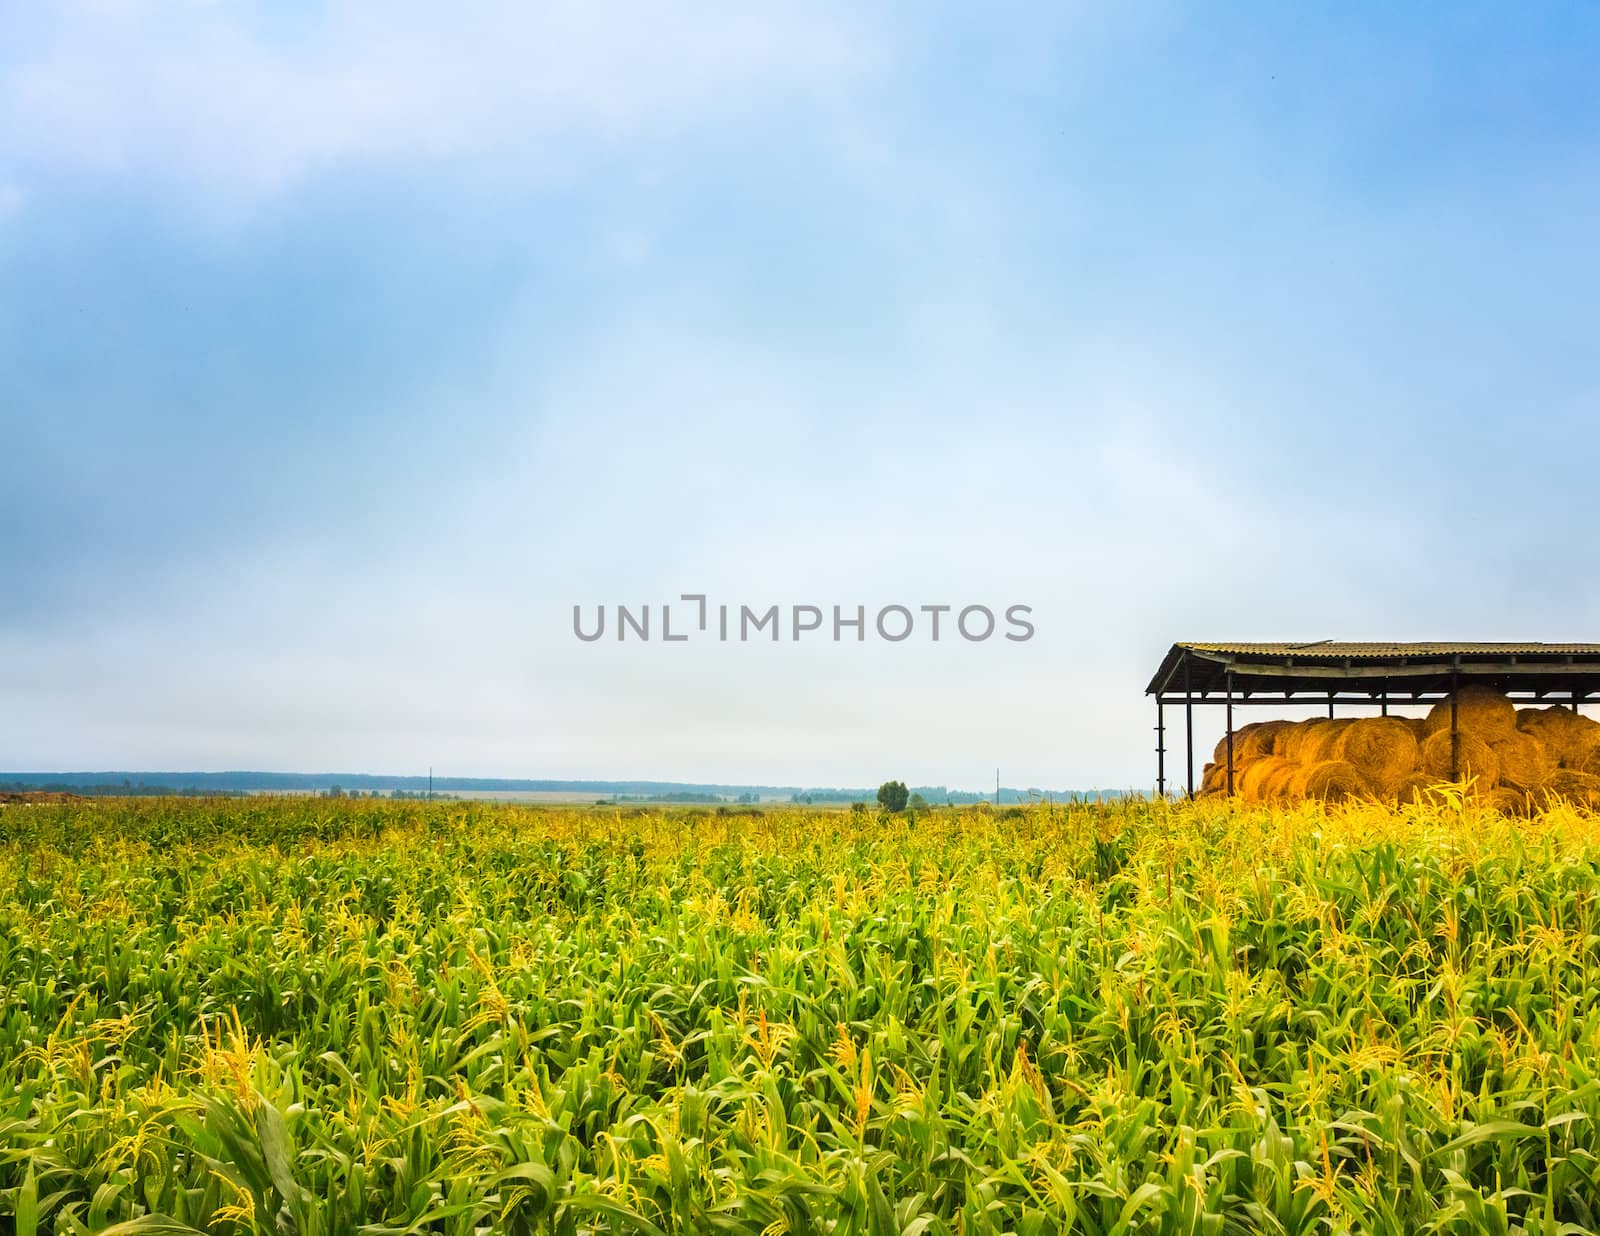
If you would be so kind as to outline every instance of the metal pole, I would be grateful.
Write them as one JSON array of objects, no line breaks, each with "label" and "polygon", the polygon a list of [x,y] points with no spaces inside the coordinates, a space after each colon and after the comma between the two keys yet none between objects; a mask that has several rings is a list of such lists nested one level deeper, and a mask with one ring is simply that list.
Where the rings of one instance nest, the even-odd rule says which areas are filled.
[{"label": "metal pole", "polygon": [[1235,791],[1234,782],[1233,681],[1233,674],[1231,668],[1226,673],[1226,757],[1227,761],[1226,782],[1227,793],[1231,799]]},{"label": "metal pole", "polygon": [[1334,716],[1334,697],[1332,692],[1330,691],[1327,702],[1328,710],[1328,716],[1331,720]]},{"label": "metal pole", "polygon": [[1191,799],[1194,794],[1194,738],[1192,697],[1190,687],[1189,663],[1186,658],[1184,680],[1185,694],[1186,748],[1186,760],[1187,794]]},{"label": "metal pole", "polygon": [[1388,708],[1387,691],[1386,687],[1382,689],[1380,696],[1381,704],[1381,715],[1385,717],[1389,716]]},{"label": "metal pole", "polygon": [[1576,714],[1580,712],[1579,697],[1579,692],[1575,687],[1572,692],[1572,711]]},{"label": "metal pole", "polygon": [[1452,674],[1451,702],[1451,781],[1460,781],[1458,707],[1459,672],[1454,670]]},{"label": "metal pole", "polygon": [[1158,695],[1157,709],[1158,767],[1158,789],[1163,797],[1165,796],[1165,736],[1164,705]]}]

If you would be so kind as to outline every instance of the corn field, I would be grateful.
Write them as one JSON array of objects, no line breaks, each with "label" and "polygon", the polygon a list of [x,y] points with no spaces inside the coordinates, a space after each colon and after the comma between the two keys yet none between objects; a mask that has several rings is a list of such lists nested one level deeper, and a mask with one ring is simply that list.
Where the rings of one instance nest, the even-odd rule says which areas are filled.
[{"label": "corn field", "polygon": [[1449,794],[1407,808],[1130,803],[879,817],[797,810],[741,815],[312,800],[143,800],[0,809],[0,1224],[21,1233],[753,1233],[1033,1233],[1600,1232],[1600,818],[1564,806],[1516,821]]}]

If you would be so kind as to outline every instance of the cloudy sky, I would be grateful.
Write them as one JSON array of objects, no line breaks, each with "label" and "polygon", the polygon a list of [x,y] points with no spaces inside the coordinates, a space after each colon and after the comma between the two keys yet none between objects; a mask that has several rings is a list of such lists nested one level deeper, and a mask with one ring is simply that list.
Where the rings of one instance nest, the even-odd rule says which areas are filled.
[{"label": "cloudy sky", "polygon": [[[860,784],[887,778],[962,785],[1125,786],[1151,780],[1149,674],[1174,639],[1452,638],[1582,640],[1600,636],[1593,474],[1600,451],[1600,19],[1586,6],[625,4],[303,4],[97,2],[0,8],[0,770],[234,768]],[[1033,640],[578,642],[572,606],[661,605],[691,591],[734,605],[1030,604]]]}]

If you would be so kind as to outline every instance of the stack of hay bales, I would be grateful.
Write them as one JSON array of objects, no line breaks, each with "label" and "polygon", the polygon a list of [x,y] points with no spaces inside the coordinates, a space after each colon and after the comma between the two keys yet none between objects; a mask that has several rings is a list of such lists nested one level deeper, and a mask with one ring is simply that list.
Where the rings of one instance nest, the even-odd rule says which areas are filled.
[{"label": "stack of hay bales", "polygon": [[[1456,697],[1456,734],[1451,733],[1451,702],[1436,703],[1425,718],[1379,717],[1260,722],[1241,727],[1233,735],[1233,787],[1246,802],[1368,798],[1390,802],[1418,801],[1431,786],[1454,781],[1466,783],[1473,796],[1504,811],[1528,811],[1560,799],[1600,809],[1600,724],[1563,707],[1518,710],[1507,697],[1487,687],[1467,686]],[[1205,768],[1200,795],[1226,795],[1228,780],[1226,735]]]}]

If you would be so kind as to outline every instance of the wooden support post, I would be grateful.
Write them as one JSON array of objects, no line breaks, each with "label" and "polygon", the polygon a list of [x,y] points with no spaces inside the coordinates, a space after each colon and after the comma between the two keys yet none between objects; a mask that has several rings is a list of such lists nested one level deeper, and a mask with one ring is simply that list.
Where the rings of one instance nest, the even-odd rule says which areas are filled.
[{"label": "wooden support post", "polygon": [[1227,795],[1231,798],[1235,793],[1234,776],[1234,738],[1233,715],[1233,674],[1231,667],[1226,673],[1226,757],[1227,761],[1226,778]]},{"label": "wooden support post", "polygon": [[1451,689],[1451,711],[1450,715],[1451,731],[1451,781],[1460,781],[1460,775],[1458,709],[1459,681],[1459,673],[1453,671]]},{"label": "wooden support post", "polygon": [[1157,785],[1159,797],[1166,797],[1164,764],[1165,755],[1164,706],[1160,695],[1157,694],[1157,742],[1158,774]]},{"label": "wooden support post", "polygon": [[1194,736],[1193,709],[1189,665],[1186,657],[1184,678],[1185,696],[1186,751],[1186,783],[1188,796],[1192,799],[1195,791],[1194,770]]}]

